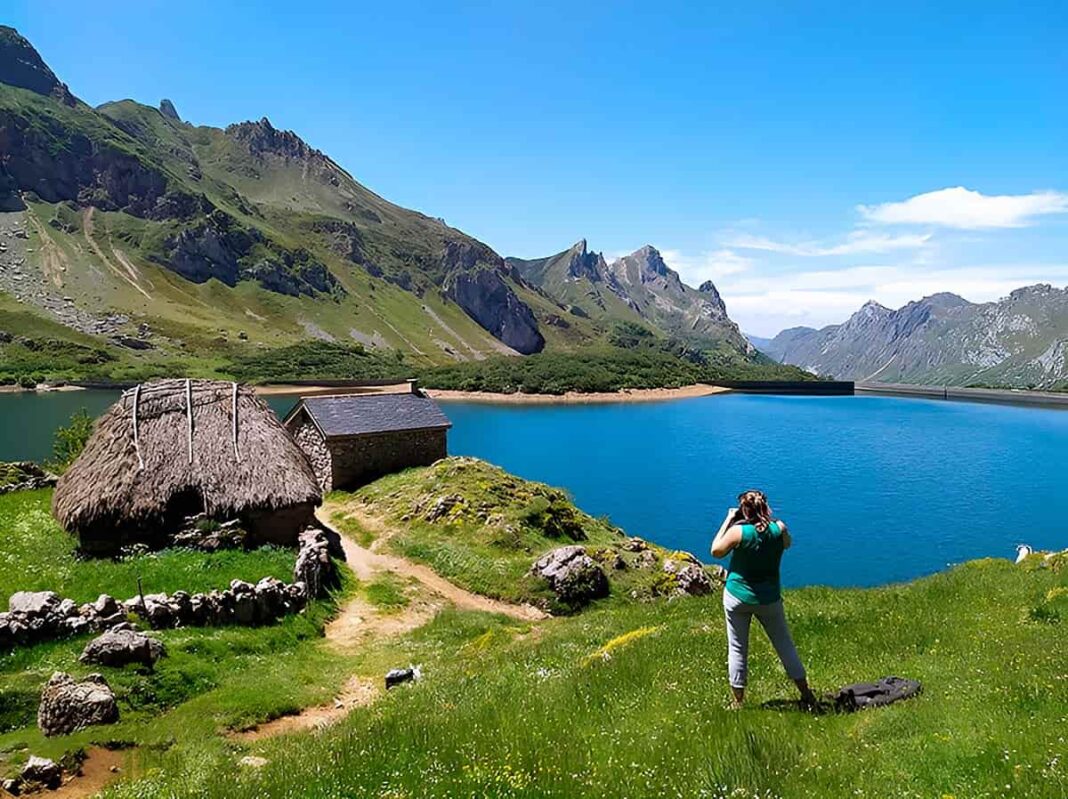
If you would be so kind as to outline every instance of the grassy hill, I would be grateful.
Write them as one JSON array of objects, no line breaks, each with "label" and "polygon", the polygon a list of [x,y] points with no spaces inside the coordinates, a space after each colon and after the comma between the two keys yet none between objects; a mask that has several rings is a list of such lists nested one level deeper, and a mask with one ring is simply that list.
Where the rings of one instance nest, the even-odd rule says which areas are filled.
[{"label": "grassy hill", "polygon": [[[0,654],[0,772],[33,753],[57,756],[97,743],[137,746],[108,799],[161,797],[430,796],[556,797],[663,796],[752,797],[1054,797],[1068,793],[1064,728],[1068,695],[1063,654],[1068,648],[1068,573],[1063,558],[1047,566],[1037,557],[1020,567],[1003,560],[976,561],[912,583],[860,590],[815,587],[788,591],[786,601],[794,634],[817,691],[893,673],[920,679],[925,691],[910,702],[850,715],[808,715],[789,702],[793,692],[765,638],[754,633],[748,708],[728,710],[721,596],[666,599],[621,591],[575,615],[534,622],[446,609],[412,632],[340,652],[317,637],[333,603],[269,628],[163,631],[170,654],[151,672],[107,669],[121,703],[122,722],[44,741],[33,725],[36,691],[56,668],[86,673],[76,659],[82,639]],[[398,531],[384,544],[475,588],[498,594],[539,552],[581,530],[591,549],[623,540],[613,526],[583,514],[555,489],[522,481],[481,462],[456,460],[388,477],[352,495],[332,497],[338,522],[366,544],[382,536],[348,513],[385,520]],[[136,574],[163,591],[191,581],[198,586],[285,568],[292,554],[271,550],[211,556],[174,551],[110,564],[74,560],[69,539],[49,521],[47,490],[0,496],[2,595],[20,587],[57,587],[80,599],[104,590],[123,596]],[[329,699],[352,674],[380,677],[390,666],[421,664],[423,680],[389,692],[324,731],[256,741],[234,739],[223,732]],[[360,596],[392,613],[402,613],[409,588],[396,580],[356,586],[350,577],[337,602]],[[445,525],[415,519],[412,506],[452,494],[465,500]],[[261,767],[241,764],[246,754],[266,759]]]}]

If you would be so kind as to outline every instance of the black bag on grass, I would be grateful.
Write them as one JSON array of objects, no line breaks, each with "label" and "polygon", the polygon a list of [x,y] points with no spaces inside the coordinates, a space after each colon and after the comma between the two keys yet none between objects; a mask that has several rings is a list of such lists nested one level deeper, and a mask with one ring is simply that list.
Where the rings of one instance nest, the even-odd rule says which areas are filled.
[{"label": "black bag on grass", "polygon": [[889,675],[875,682],[860,683],[844,686],[833,697],[835,709],[840,712],[851,712],[865,708],[882,706],[917,695],[921,690],[921,685],[918,681]]}]

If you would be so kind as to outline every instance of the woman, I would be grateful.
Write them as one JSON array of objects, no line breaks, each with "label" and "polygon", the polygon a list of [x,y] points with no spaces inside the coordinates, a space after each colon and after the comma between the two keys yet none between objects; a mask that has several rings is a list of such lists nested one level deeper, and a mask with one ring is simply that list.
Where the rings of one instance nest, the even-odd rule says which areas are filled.
[{"label": "woman", "polygon": [[761,491],[751,490],[739,495],[739,507],[729,510],[713,541],[711,550],[714,557],[721,558],[732,552],[723,599],[727,626],[729,679],[736,709],[742,706],[746,687],[749,632],[754,614],[764,628],[788,675],[796,683],[804,704],[815,704],[815,698],[807,682],[806,674],[791,637],[784,614],[780,585],[780,563],[783,551],[791,546],[791,538],[785,523],[771,518],[771,512],[765,495]]}]

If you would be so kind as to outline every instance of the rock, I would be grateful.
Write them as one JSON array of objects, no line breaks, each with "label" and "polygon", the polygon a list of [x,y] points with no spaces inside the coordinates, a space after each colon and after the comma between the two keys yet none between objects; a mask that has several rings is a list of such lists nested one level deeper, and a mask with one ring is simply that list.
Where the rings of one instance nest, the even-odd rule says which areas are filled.
[{"label": "rock", "polygon": [[328,538],[319,530],[310,528],[299,535],[299,549],[294,569],[294,582],[304,583],[309,598],[317,597],[337,584],[337,573],[330,555],[330,546]]},{"label": "rock", "polygon": [[30,616],[45,616],[54,614],[61,604],[61,598],[54,592],[50,591],[30,592],[20,591],[11,595],[9,599],[9,612]]},{"label": "rock", "polygon": [[8,779],[4,779],[0,784],[1,789],[14,796],[20,795],[21,787],[21,780],[18,778],[10,778]]},{"label": "rock", "polygon": [[445,517],[455,508],[466,503],[464,499],[460,494],[451,494],[437,498],[424,513],[424,520],[431,522],[435,522]]},{"label": "rock", "polygon": [[547,581],[550,587],[560,600],[568,604],[583,604],[593,599],[605,596],[609,593],[609,584],[607,576],[600,566],[588,555],[583,547],[576,545],[571,545],[554,549],[537,560],[530,570],[531,574]]},{"label": "rock", "polygon": [[80,657],[82,663],[116,667],[120,667],[132,663],[139,663],[150,668],[164,653],[164,648],[161,642],[140,632],[128,629],[109,631],[89,642],[84,649]]},{"label": "rock", "polygon": [[634,553],[648,550],[648,545],[646,541],[638,537],[631,537],[620,546],[625,551]]},{"label": "rock", "polygon": [[410,666],[406,668],[395,668],[390,670],[385,677],[385,686],[387,690],[404,683],[414,681],[421,679],[421,672],[418,667]]},{"label": "rock", "polygon": [[50,759],[31,755],[18,776],[20,781],[19,790],[24,792],[28,788],[32,791],[36,786],[54,790],[60,786],[62,781],[62,768]]},{"label": "rock", "polygon": [[475,321],[503,343],[522,354],[533,354],[544,349],[545,340],[539,329],[534,313],[515,293],[504,279],[504,266],[501,258],[483,245],[468,242],[448,241],[443,259],[444,266],[449,270],[444,283],[445,294],[455,302]]},{"label": "rock", "polygon": [[625,570],[627,565],[626,562],[618,551],[612,548],[602,548],[595,551],[592,555],[593,558],[607,568],[614,570]]},{"label": "rock", "polygon": [[68,674],[56,671],[43,688],[38,713],[38,725],[46,736],[65,735],[94,725],[115,723],[120,718],[115,696],[105,679],[100,674],[92,674],[83,681],[77,682]]},{"label": "rock", "polygon": [[161,115],[168,119],[175,121],[181,121],[180,117],[172,101],[165,98],[160,101],[159,110]]},{"label": "rock", "polygon": [[101,594],[98,598],[92,605],[97,614],[102,617],[109,617],[121,611],[116,600],[112,597],[106,594]]},{"label": "rock", "polygon": [[664,561],[663,566],[663,572],[674,576],[674,591],[676,595],[685,595],[698,596],[708,594],[714,590],[716,582],[725,580],[725,570],[718,566],[711,567],[712,573],[705,567],[691,553],[679,552]]},{"label": "rock", "polygon": [[30,461],[0,463],[0,494],[16,491],[38,489],[52,487],[56,484],[58,477],[42,468],[37,464]]},{"label": "rock", "polygon": [[639,552],[635,562],[636,569],[647,569],[654,568],[658,565],[659,560],[655,552],[649,549],[646,549]]},{"label": "rock", "polygon": [[239,766],[257,769],[261,768],[267,765],[269,762],[266,758],[250,755],[241,758],[238,762]]}]

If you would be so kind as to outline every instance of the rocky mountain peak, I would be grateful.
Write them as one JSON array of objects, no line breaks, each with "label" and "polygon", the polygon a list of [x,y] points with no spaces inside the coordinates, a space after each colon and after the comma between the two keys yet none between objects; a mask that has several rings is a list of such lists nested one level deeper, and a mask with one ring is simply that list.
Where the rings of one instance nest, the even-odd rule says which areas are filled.
[{"label": "rocky mountain peak", "polygon": [[275,155],[288,159],[305,161],[313,158],[326,159],[322,152],[312,148],[294,132],[276,129],[266,116],[257,122],[249,121],[230,125],[225,130],[226,135],[245,145],[254,156]]},{"label": "rocky mountain peak", "polygon": [[51,96],[70,106],[75,105],[76,100],[67,87],[47,65],[33,46],[15,28],[0,25],[0,82],[47,96]]},{"label": "rocky mountain peak", "polygon": [[922,298],[919,303],[936,310],[945,310],[970,305],[968,301],[960,296],[950,292],[940,292]]},{"label": "rocky mountain peak", "polygon": [[892,313],[891,309],[874,300],[867,300],[853,316],[855,317],[866,318],[880,317]]},{"label": "rocky mountain peak", "polygon": [[1018,301],[1027,299],[1047,297],[1054,293],[1063,293],[1068,292],[1068,289],[1063,290],[1057,289],[1050,284],[1035,284],[1016,289],[1010,293],[1009,299]]},{"label": "rocky mountain peak", "polygon": [[606,265],[602,256],[598,253],[589,252],[586,239],[582,239],[574,245],[568,252],[567,274],[571,278],[577,279],[584,277],[591,281],[602,281],[605,277]]},{"label": "rocky mountain peak", "polygon": [[160,113],[166,118],[176,121],[182,121],[172,101],[166,98],[165,98],[160,101],[159,108]]}]

